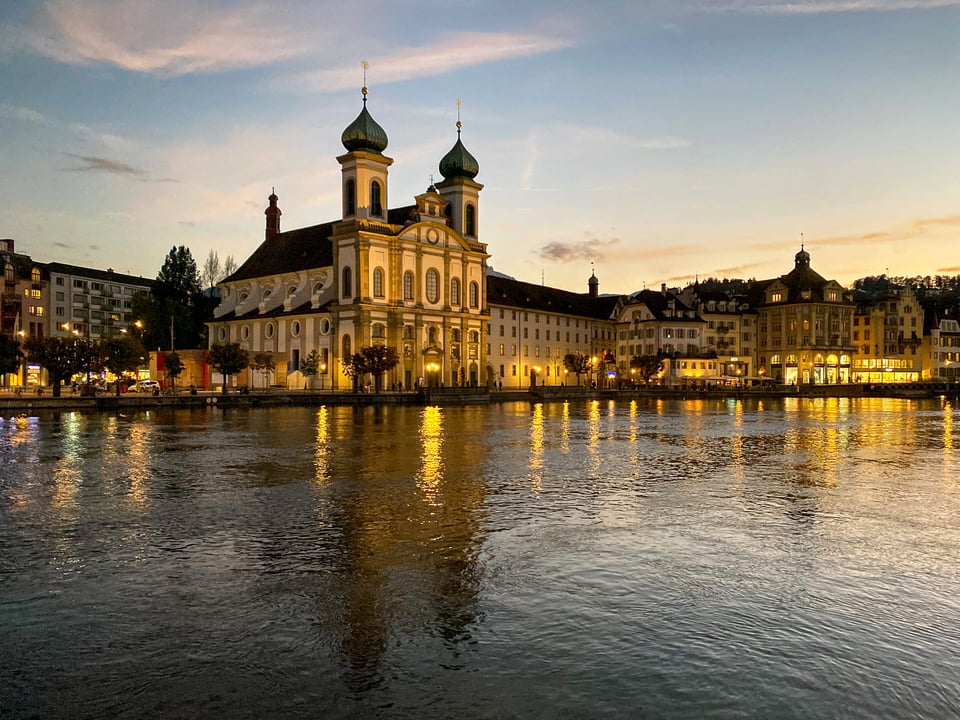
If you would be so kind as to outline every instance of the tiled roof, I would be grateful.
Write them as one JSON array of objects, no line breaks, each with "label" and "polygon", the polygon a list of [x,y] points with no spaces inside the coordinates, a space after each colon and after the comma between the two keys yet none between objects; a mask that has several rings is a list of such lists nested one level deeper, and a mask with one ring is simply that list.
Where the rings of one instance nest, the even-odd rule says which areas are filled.
[{"label": "tiled roof", "polygon": [[[625,305],[627,307],[632,304],[642,304],[647,307],[658,321],[683,322],[703,322],[702,318],[695,312],[690,316],[693,309],[689,307],[672,293],[665,293],[653,290],[642,290],[632,295]],[[668,314],[670,300],[674,302],[674,314]]]},{"label": "tiled roof", "polygon": [[606,295],[594,299],[588,294],[580,294],[519,281],[497,275],[487,274],[487,305],[503,305],[531,310],[581,316],[604,320],[609,320],[619,297]]},{"label": "tiled roof", "polygon": [[331,266],[333,261],[330,237],[334,223],[329,222],[322,224],[284,232],[264,241],[244,263],[230,276],[221,282],[229,282],[256,278],[315,268]]},{"label": "tiled roof", "polygon": [[276,307],[265,313],[261,314],[255,308],[241,315],[237,315],[235,311],[231,311],[222,316],[212,318],[207,322],[223,322],[237,320],[256,320],[280,317],[283,316],[304,315],[328,313],[332,301],[323,304],[314,309],[310,307],[311,301],[308,300],[296,307],[292,308],[288,311],[284,310],[283,304]]}]

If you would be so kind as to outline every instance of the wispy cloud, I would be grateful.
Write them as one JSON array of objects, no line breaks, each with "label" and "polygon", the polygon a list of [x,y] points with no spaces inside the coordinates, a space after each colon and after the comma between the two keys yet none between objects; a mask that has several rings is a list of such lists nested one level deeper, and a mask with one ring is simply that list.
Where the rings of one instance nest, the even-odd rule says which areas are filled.
[{"label": "wispy cloud", "polygon": [[49,0],[41,6],[41,13],[26,27],[9,28],[2,34],[6,41],[20,48],[68,64],[108,63],[133,71],[171,76],[264,65],[313,53],[313,44],[306,28],[282,24],[281,18],[290,17],[268,4],[253,4],[230,11],[194,0],[169,0],[161,4],[149,0]]},{"label": "wispy cloud", "polygon": [[698,3],[698,7],[714,11],[743,12],[784,15],[802,15],[849,12],[920,10],[960,5],[960,0],[723,0],[716,2],[706,1]]},{"label": "wispy cloud", "polygon": [[80,163],[65,169],[72,172],[94,172],[111,174],[130,175],[139,176],[143,175],[143,171],[125,163],[107,158],[99,157],[67,154]]},{"label": "wispy cloud", "polygon": [[960,273],[960,266],[953,266],[951,267],[940,268],[935,272],[944,274],[951,273]]},{"label": "wispy cloud", "polygon": [[[406,48],[387,55],[369,57],[369,79],[378,85],[444,74],[471,66],[537,55],[570,47],[573,43],[572,39],[558,36],[554,37],[532,33],[489,32],[450,33],[434,44]],[[358,72],[357,65],[352,63],[327,70],[298,74],[287,81],[300,89],[320,92],[350,88],[357,86]]]},{"label": "wispy cloud", "polygon": [[650,150],[673,150],[692,146],[691,141],[683,138],[668,135],[655,137],[637,137],[616,132],[607,128],[565,124],[557,127],[557,133],[563,133],[570,141],[587,147],[614,146],[623,149]]},{"label": "wispy cloud", "polygon": [[37,125],[49,126],[51,123],[49,119],[41,113],[32,109],[0,102],[0,118],[10,119]]}]

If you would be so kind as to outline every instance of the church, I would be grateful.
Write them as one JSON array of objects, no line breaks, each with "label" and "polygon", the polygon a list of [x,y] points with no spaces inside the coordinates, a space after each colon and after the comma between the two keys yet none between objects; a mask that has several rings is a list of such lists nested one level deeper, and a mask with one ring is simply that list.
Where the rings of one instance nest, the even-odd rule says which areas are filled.
[{"label": "church", "polygon": [[264,241],[235,272],[219,284],[221,300],[209,325],[211,343],[238,343],[250,354],[269,353],[277,365],[272,384],[303,388],[309,380],[301,373],[301,362],[314,350],[319,356],[317,386],[331,390],[351,388],[352,382],[343,372],[342,361],[363,347],[381,344],[397,349],[401,363],[383,380],[385,385],[412,388],[418,383],[436,386],[479,385],[493,381],[487,375],[487,246],[479,240],[479,165],[460,139],[461,125],[458,119],[456,143],[438,163],[442,181],[432,184],[409,205],[390,208],[389,169],[394,161],[384,153],[388,144],[387,134],[367,110],[367,87],[362,88],[363,109],[340,137],[346,152],[336,158],[341,167],[342,219],[281,232],[279,198],[274,192],[269,196]]}]

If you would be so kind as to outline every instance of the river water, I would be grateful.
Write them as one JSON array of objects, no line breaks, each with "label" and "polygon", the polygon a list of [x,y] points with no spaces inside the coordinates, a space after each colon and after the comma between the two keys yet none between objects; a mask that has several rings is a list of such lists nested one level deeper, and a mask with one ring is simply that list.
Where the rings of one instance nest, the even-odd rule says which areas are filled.
[{"label": "river water", "polygon": [[788,398],[784,400],[599,402],[447,407],[198,409],[121,414],[60,413],[0,422],[0,718],[635,718],[943,718],[960,716],[960,415],[943,401]]}]

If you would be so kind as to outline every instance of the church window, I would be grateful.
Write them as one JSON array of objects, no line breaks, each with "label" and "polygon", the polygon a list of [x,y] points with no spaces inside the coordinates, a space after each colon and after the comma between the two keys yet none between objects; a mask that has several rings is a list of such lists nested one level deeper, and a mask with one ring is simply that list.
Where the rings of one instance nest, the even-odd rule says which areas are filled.
[{"label": "church window", "polygon": [[461,337],[459,329],[451,329],[451,342],[460,342]]},{"label": "church window", "polygon": [[451,283],[451,305],[457,306],[461,304],[460,295],[460,282],[458,278],[452,278]]},{"label": "church window", "polygon": [[356,209],[356,187],[355,182],[352,178],[346,180],[344,190],[344,217],[349,217],[355,215]]},{"label": "church window", "polygon": [[426,272],[426,297],[429,303],[437,303],[439,299],[439,275],[437,271],[431,268]]},{"label": "church window", "polygon": [[385,337],[385,330],[384,325],[379,323],[375,323],[372,328],[372,336],[375,338],[381,338],[381,339]]},{"label": "church window", "polygon": [[383,282],[383,276],[384,274],[382,268],[374,268],[373,275],[373,293],[374,297],[380,298],[384,297]]},{"label": "church window", "polygon": [[298,337],[301,332],[301,326],[300,322],[295,320],[291,325],[291,335],[294,337]]},{"label": "church window", "polygon": [[475,282],[471,282],[469,288],[469,303],[471,308],[477,308],[479,305],[479,285]]},{"label": "church window", "polygon": [[346,359],[350,358],[352,354],[351,349],[351,339],[349,334],[343,335],[342,344],[342,358]]},{"label": "church window", "polygon": [[272,323],[268,323],[265,327],[264,333],[266,338],[269,339],[273,338],[274,334],[274,326]]},{"label": "church window", "polygon": [[472,236],[476,236],[476,209],[474,205],[468,203],[465,207],[465,221],[464,226],[466,235]]},{"label": "church window", "polygon": [[370,194],[370,202],[371,214],[374,216],[382,216],[383,212],[382,197],[382,188],[380,182],[376,180],[371,181]]},{"label": "church window", "polygon": [[403,276],[403,296],[404,300],[414,300],[413,291],[413,273],[409,271],[406,271]]},{"label": "church window", "polygon": [[350,267],[345,267],[342,272],[342,298],[352,298],[352,272]]},{"label": "church window", "polygon": [[241,329],[240,335],[242,340],[247,340],[249,337],[249,328],[247,325],[243,325]]}]

